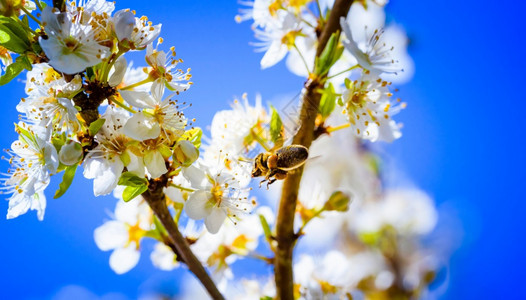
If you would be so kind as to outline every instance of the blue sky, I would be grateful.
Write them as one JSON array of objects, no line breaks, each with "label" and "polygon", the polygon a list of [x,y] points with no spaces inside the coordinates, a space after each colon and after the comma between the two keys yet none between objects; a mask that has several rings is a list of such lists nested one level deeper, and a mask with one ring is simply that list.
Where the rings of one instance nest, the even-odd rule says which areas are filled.
[{"label": "blue sky", "polygon": [[[415,78],[401,88],[400,95],[409,105],[397,118],[404,123],[403,138],[384,148],[392,162],[417,185],[433,196],[439,207],[461,222],[453,230],[464,238],[451,260],[449,288],[443,299],[473,299],[516,298],[526,268],[523,217],[526,205],[522,190],[525,177],[524,112],[526,108],[523,73],[526,68],[524,53],[525,4],[519,1],[424,1],[392,0],[387,9],[389,19],[403,26],[411,39],[410,52],[416,64]],[[115,275],[108,265],[109,254],[99,251],[93,240],[93,230],[103,222],[114,208],[115,200],[110,197],[93,197],[91,182],[78,177],[64,197],[54,200],[52,195],[59,181],[56,177],[48,190],[48,204],[45,220],[40,223],[33,212],[10,221],[0,218],[2,237],[0,264],[3,278],[0,282],[0,289],[6,298],[34,299],[51,298],[61,287],[72,284],[83,286],[98,296],[117,292],[130,299],[150,290],[160,290],[174,294],[180,275],[185,271],[165,272],[154,270],[147,256],[143,256],[137,268],[124,275]],[[183,67],[191,67],[195,85],[180,98],[194,105],[185,114],[197,118],[197,124],[204,127],[209,124],[215,111],[226,108],[233,97],[247,92],[251,100],[257,92],[266,100],[285,94],[295,94],[302,85],[302,79],[289,73],[283,64],[264,71],[259,70],[260,55],[248,43],[254,39],[248,23],[238,24],[233,21],[238,8],[236,1],[167,1],[161,2],[119,1],[117,9],[130,7],[147,16],[155,23],[162,22],[165,46],[175,45],[178,56],[184,59]],[[7,149],[16,137],[12,124],[18,120],[15,106],[23,95],[23,84],[14,82],[0,88],[4,104],[4,115],[0,124],[0,146]],[[137,56],[135,65],[143,65],[142,57]],[[7,211],[7,201],[2,210]]]}]

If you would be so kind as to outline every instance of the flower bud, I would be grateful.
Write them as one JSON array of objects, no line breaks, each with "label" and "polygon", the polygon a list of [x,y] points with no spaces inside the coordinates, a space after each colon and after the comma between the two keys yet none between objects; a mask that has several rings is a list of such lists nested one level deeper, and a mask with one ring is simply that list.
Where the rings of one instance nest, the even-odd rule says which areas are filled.
[{"label": "flower bud", "polygon": [[176,162],[185,167],[189,166],[198,159],[199,155],[198,149],[194,146],[192,142],[185,140],[179,140],[174,148],[174,152],[173,157]]},{"label": "flower bud", "polygon": [[117,11],[113,17],[113,29],[119,41],[120,42],[126,40],[130,40],[133,30],[135,26],[135,15],[131,11],[123,9],[124,10]]},{"label": "flower bud", "polygon": [[348,210],[349,209],[349,205],[351,201],[351,196],[341,191],[335,191],[330,197],[326,203],[325,202],[324,209],[327,211],[337,211],[344,212]]},{"label": "flower bud", "polygon": [[70,142],[62,146],[59,153],[59,159],[61,163],[68,166],[73,165],[78,162],[81,158],[83,154],[83,150],[81,145],[80,144],[76,142],[70,141]]}]

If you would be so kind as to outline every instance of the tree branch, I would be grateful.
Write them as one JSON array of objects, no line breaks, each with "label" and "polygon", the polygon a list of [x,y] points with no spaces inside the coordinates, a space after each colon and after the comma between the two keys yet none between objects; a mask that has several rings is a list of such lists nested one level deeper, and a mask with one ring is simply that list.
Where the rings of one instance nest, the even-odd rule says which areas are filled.
[{"label": "tree branch", "polygon": [[190,270],[197,277],[213,299],[224,299],[224,298],[217,288],[215,284],[201,263],[193,253],[186,240],[180,232],[177,225],[174,221],[172,216],[167,208],[165,196],[163,189],[167,183],[167,179],[165,175],[160,178],[150,180],[149,189],[145,192],[142,195],[162,224],[165,228],[174,247],[175,247],[174,252],[183,260]]},{"label": "tree branch", "polygon": [[[303,172],[303,165],[296,172],[289,174],[285,180],[283,185],[276,224],[276,239],[277,243],[275,259],[275,280],[277,292],[277,298],[283,300],[294,300],[293,287],[294,283],[293,278],[292,264],[293,260],[293,251],[297,238],[294,229],[294,220],[300,183]],[[309,148],[314,138],[315,124],[315,120],[318,112],[321,96],[318,92],[318,89],[323,88],[326,76],[312,78],[305,84],[305,88],[300,116],[300,129],[293,138],[293,144],[299,144]],[[327,22],[318,40],[317,57],[321,54],[325,47],[331,35],[338,30],[340,30],[340,17],[346,17],[353,0],[336,0]]]}]

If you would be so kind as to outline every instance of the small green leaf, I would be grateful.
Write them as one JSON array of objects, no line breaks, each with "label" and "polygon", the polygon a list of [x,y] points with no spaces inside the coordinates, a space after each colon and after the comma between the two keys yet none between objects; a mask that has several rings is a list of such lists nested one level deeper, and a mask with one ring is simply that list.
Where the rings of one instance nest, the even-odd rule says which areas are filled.
[{"label": "small green leaf", "polygon": [[148,190],[148,186],[146,185],[142,185],[138,186],[127,186],[124,190],[122,196],[123,200],[126,202],[128,202]]},{"label": "small green leaf", "polygon": [[264,233],[265,237],[268,239],[272,238],[271,237],[271,232],[270,227],[264,215],[260,214],[259,215],[260,223],[261,223]]},{"label": "small green leaf", "polygon": [[201,145],[202,130],[199,127],[195,127],[191,129],[186,131],[180,138],[182,140],[187,140],[193,143],[196,148],[199,148]]},{"label": "small green leaf", "polygon": [[0,16],[0,45],[13,52],[20,54],[22,54],[31,49],[31,44],[28,38],[28,32],[18,23],[14,19],[3,16]]},{"label": "small green leaf", "polygon": [[75,175],[76,170],[78,165],[74,163],[74,165],[66,167],[64,173],[62,181],[59,185],[59,189],[55,192],[54,199],[56,199],[62,196],[67,191],[71,184]]},{"label": "small green leaf", "polygon": [[94,121],[89,125],[89,132],[91,136],[95,136],[97,132],[101,129],[105,122],[105,119],[101,118]]},{"label": "small green leaf", "polygon": [[338,46],[340,37],[340,33],[339,31],[332,34],[320,56],[316,58],[315,63],[315,73],[321,76],[327,74],[332,66],[339,58],[343,52],[343,48]]},{"label": "small green leaf", "polygon": [[32,69],[31,63],[27,57],[28,56],[23,56],[21,55],[16,58],[15,62],[14,62],[8,66],[7,67],[5,72],[0,78],[0,85],[4,85],[8,83],[17,76],[25,69],[30,70]]},{"label": "small green leaf", "polygon": [[125,172],[123,173],[122,173],[118,183],[120,185],[135,187],[139,187],[144,185],[148,186],[148,182],[146,178],[142,177],[140,177],[131,172]]},{"label": "small green leaf", "polygon": [[93,70],[93,67],[90,67],[86,68],[86,75],[87,79],[91,79],[90,80],[94,78],[95,74]]},{"label": "small green leaf", "polygon": [[270,131],[271,139],[274,144],[278,144],[283,142],[283,124],[278,112],[272,105],[270,107],[272,111],[272,113],[270,123]]},{"label": "small green leaf", "polygon": [[324,205],[324,209],[327,211],[337,211],[344,212],[348,210],[351,202],[351,196],[348,194],[341,191],[337,191],[332,194]]},{"label": "small green leaf", "polygon": [[334,87],[331,82],[324,90],[323,90],[320,102],[319,112],[323,119],[324,121],[331,114],[334,109],[336,105],[336,93]]}]

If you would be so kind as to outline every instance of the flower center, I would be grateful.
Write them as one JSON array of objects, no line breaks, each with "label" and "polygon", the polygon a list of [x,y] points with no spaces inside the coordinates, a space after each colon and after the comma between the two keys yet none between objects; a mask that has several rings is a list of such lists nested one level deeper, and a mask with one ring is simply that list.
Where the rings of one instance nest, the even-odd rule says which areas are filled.
[{"label": "flower center", "polygon": [[66,49],[64,49],[64,53],[66,54],[74,52],[78,47],[79,45],[78,41],[73,37],[71,36],[64,40],[64,44],[66,47]]},{"label": "flower center", "polygon": [[219,206],[221,204],[223,196],[223,190],[221,185],[218,185],[216,184],[212,187],[211,191],[213,198],[213,202]]}]

